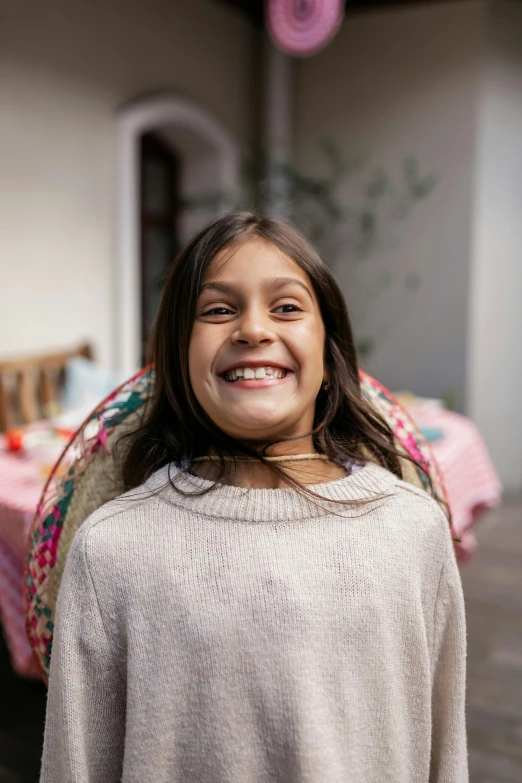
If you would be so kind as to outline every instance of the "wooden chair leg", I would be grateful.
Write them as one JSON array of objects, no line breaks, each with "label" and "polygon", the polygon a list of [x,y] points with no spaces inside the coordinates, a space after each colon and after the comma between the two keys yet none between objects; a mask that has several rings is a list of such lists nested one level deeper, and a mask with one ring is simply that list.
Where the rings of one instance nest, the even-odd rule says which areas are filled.
[{"label": "wooden chair leg", "polygon": [[12,425],[12,419],[7,392],[2,376],[0,374],[0,432],[6,432]]},{"label": "wooden chair leg", "polygon": [[27,424],[36,420],[38,416],[38,410],[34,385],[34,379],[30,377],[30,373],[22,371],[18,373],[18,392],[23,423]]},{"label": "wooden chair leg", "polygon": [[40,385],[42,398],[43,412],[45,417],[51,418],[57,414],[59,406],[57,389],[55,376],[57,376],[52,367],[45,367],[41,369],[40,376]]}]

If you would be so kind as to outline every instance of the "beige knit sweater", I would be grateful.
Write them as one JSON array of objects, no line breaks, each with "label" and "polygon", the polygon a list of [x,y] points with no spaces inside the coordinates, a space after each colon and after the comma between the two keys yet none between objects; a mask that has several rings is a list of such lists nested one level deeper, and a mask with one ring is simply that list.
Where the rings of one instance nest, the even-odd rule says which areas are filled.
[{"label": "beige knit sweater", "polygon": [[[354,475],[314,487],[325,499],[319,508],[291,489],[244,489],[222,486],[200,497],[187,497],[166,486],[168,468],[158,471],[145,485],[102,507],[85,522],[73,541],[60,591],[52,659],[41,783],[310,783],[463,783],[468,780],[465,728],[465,623],[462,590],[447,522],[437,505],[425,494],[371,463]],[[171,469],[175,480],[186,493],[211,484]],[[371,504],[334,505],[332,500],[367,500]]]}]

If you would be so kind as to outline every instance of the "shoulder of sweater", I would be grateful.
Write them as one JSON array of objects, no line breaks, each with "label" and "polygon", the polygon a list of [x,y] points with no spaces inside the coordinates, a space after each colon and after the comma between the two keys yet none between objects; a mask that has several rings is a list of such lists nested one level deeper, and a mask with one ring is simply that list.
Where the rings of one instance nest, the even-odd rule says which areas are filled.
[{"label": "shoulder of sweater", "polygon": [[101,506],[88,516],[76,533],[74,537],[77,544],[82,540],[86,540],[93,529],[103,525],[102,523],[117,519],[125,516],[132,512],[135,513],[140,510],[147,504],[154,500],[156,493],[156,487],[151,487],[150,480],[109,501]]},{"label": "shoulder of sweater", "polygon": [[397,490],[404,498],[409,497],[410,501],[417,505],[425,507],[426,511],[431,511],[440,517],[446,518],[439,503],[426,491],[404,480],[397,479],[396,482]]},{"label": "shoulder of sweater", "polygon": [[408,513],[414,513],[416,517],[416,523],[422,522],[423,526],[450,540],[450,524],[447,516],[439,503],[433,497],[423,490],[405,481],[397,479],[396,484],[396,496],[398,500]]}]

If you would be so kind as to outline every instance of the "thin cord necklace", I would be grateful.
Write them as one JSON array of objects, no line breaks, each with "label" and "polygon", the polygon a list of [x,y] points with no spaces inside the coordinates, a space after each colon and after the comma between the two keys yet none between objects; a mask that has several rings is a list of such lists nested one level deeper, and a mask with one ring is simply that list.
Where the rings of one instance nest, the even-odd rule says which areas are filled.
[{"label": "thin cord necklace", "polygon": [[[272,462],[290,462],[308,460],[329,460],[328,455],[313,453],[308,454],[284,455],[271,456],[265,457],[265,460]],[[213,455],[207,455],[199,457],[193,459],[193,463],[205,461],[244,462],[259,462],[256,458],[251,457],[237,456],[239,457],[225,456],[221,457]]]}]

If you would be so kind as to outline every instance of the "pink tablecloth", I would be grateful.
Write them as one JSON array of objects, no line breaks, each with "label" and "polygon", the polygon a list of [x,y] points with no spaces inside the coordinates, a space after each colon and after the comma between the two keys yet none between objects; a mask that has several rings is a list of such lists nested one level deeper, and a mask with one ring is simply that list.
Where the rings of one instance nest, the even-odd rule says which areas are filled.
[{"label": "pink tablecloth", "polygon": [[[0,436],[0,613],[14,669],[22,676],[31,677],[38,676],[25,631],[22,601],[22,579],[27,535],[44,483],[35,464],[28,458],[6,454],[5,439]],[[463,539],[458,551],[459,559],[470,557],[476,547],[472,528],[482,510],[496,505],[500,500],[501,489],[499,480],[478,430],[468,418],[424,405],[414,412],[414,417],[420,425],[441,428],[446,436],[432,446],[445,483],[455,531]]]},{"label": "pink tablecloth", "polygon": [[0,435],[0,613],[7,644],[10,651],[13,667],[18,674],[28,677],[39,677],[25,631],[22,597],[22,583],[26,541],[29,528],[43,488],[44,481],[34,462],[23,456],[8,454],[5,449],[5,439]]},{"label": "pink tablecloth", "polygon": [[481,434],[471,420],[464,416],[424,403],[410,412],[419,426],[440,429],[444,434],[443,438],[431,444],[434,455],[440,469],[446,489],[454,530],[461,541],[457,546],[457,555],[460,561],[469,559],[475,550],[476,542],[472,527],[478,520],[482,512],[499,504],[502,490],[499,478],[490,458]]}]

